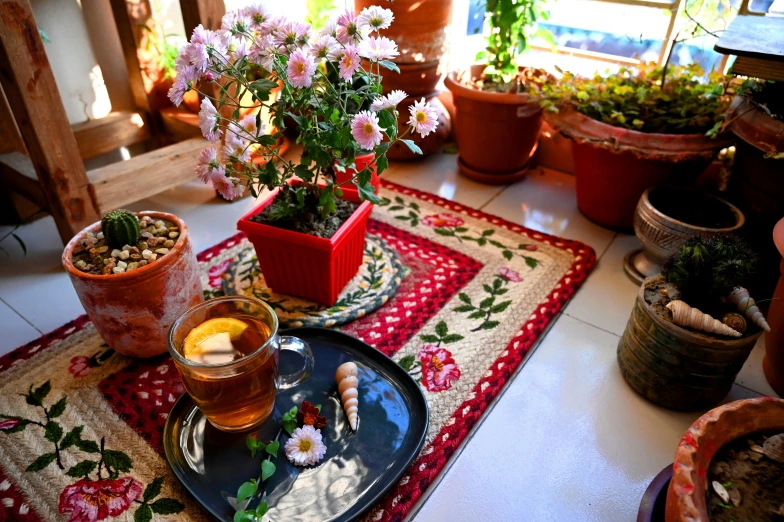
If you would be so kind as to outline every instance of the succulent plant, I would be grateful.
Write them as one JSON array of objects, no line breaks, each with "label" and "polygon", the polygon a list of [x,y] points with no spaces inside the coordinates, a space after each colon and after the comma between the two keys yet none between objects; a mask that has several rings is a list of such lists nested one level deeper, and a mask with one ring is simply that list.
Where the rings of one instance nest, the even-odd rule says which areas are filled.
[{"label": "succulent plant", "polygon": [[722,298],[726,298],[735,288],[747,286],[758,260],[756,253],[750,249],[744,241],[733,235],[721,235],[709,237],[695,236],[682,245],[681,249],[665,262],[662,272],[667,281],[675,285],[681,292],[685,301],[711,309],[718,306]]},{"label": "succulent plant", "polygon": [[138,218],[129,210],[120,209],[109,212],[105,215],[101,222],[102,231],[106,240],[111,247],[116,248],[120,248],[125,245],[135,245],[140,236],[140,227]]}]

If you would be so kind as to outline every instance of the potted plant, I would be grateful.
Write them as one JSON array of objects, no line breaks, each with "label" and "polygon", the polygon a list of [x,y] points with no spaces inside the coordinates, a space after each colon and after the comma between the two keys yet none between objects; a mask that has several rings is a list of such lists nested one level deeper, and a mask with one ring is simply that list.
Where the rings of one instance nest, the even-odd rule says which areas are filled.
[{"label": "potted plant", "polygon": [[[378,33],[392,22],[391,11],[379,9],[368,17],[348,11],[315,35],[309,25],[281,17],[270,17],[262,4],[226,14],[221,33],[197,27],[189,43],[180,51],[177,79],[170,95],[177,101],[200,80],[221,85],[217,98],[205,94],[199,119],[204,136],[214,144],[225,136],[225,147],[209,146],[201,153],[197,170],[201,180],[212,183],[227,199],[234,199],[248,186],[255,197],[265,188],[271,191],[261,204],[239,221],[238,228],[247,234],[254,247],[267,284],[277,292],[293,294],[327,305],[333,304],[343,287],[356,273],[362,261],[366,224],[373,202],[379,201],[371,182],[374,168],[379,175],[387,168],[386,153],[391,144],[401,142],[416,151],[416,145],[405,137],[414,131],[425,137],[437,127],[432,108],[422,100],[409,107],[409,127],[398,134],[397,94],[381,95],[380,68],[397,69],[391,59],[398,55],[396,43]],[[284,129],[286,116],[295,123],[303,155],[296,161],[283,159],[273,146]],[[256,116],[240,114],[243,93],[250,92],[254,101],[271,112],[276,133],[270,135]],[[250,161],[248,150],[252,147],[267,160],[262,167]],[[359,204],[340,197],[349,186],[355,188]],[[249,81],[247,73],[260,64],[267,74]],[[270,91],[280,84],[282,88],[278,99],[270,101]],[[350,178],[338,182],[337,174],[353,169]],[[371,156],[359,169],[361,156]],[[232,114],[228,118],[218,108]]]},{"label": "potted plant", "polygon": [[464,175],[479,182],[495,184],[505,184],[521,179],[526,173],[537,146],[542,123],[542,110],[536,97],[530,92],[547,79],[544,72],[530,69],[520,69],[517,64],[517,58],[535,32],[537,19],[548,17],[541,0],[527,0],[522,2],[488,1],[485,15],[491,27],[486,50],[477,55],[477,60],[485,58],[487,63],[473,66],[468,70],[449,74],[445,80],[446,87],[452,92],[455,108],[454,128],[459,150],[459,168]]},{"label": "potted plant", "polygon": [[128,356],[149,357],[166,352],[168,331],[175,319],[189,308],[203,301],[200,272],[187,227],[181,219],[174,215],[162,212],[140,212],[135,214],[126,210],[118,210],[109,213],[99,222],[84,229],[66,245],[62,258],[62,263],[87,314],[107,344],[117,352]]},{"label": "potted plant", "polygon": [[777,520],[781,518],[782,500],[780,493],[780,479],[784,471],[784,401],[768,397],[763,397],[732,402],[709,411],[692,424],[681,439],[675,455],[672,478],[667,493],[665,516],[666,522],[685,522],[717,520]]},{"label": "potted plant", "polygon": [[767,380],[773,388],[779,395],[784,396],[784,257],[784,217],[774,227],[773,236],[774,242],[779,252],[780,272],[780,277],[771,301],[769,315],[769,321],[773,326],[770,331],[765,333],[765,355],[763,361],[763,369]]},{"label": "potted plant", "polygon": [[687,241],[678,252],[666,261],[661,275],[646,278],[641,287],[629,321],[618,345],[617,358],[623,377],[633,389],[656,404],[675,410],[692,411],[715,405],[728,393],[737,375],[762,332],[769,327],[758,307],[745,288],[755,268],[757,257],[742,240],[734,236],[718,235],[708,238],[697,236]]},{"label": "potted plant", "polygon": [[691,184],[702,173],[719,150],[733,143],[730,137],[715,136],[730,100],[727,81],[719,74],[710,74],[707,81],[700,80],[704,74],[699,65],[681,66],[668,66],[664,77],[664,68],[653,64],[642,64],[634,68],[623,67],[616,73],[585,78],[566,72],[559,81],[544,85],[541,93],[548,123],[572,141],[578,208],[588,218],[605,227],[624,230],[631,229],[636,203],[647,188],[664,184],[677,185]]}]

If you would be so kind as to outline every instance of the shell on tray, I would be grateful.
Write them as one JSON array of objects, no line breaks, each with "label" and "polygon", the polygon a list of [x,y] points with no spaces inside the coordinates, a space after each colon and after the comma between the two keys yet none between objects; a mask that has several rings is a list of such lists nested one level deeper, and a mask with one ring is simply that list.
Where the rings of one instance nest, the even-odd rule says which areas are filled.
[{"label": "shell on tray", "polygon": [[730,502],[730,496],[728,492],[724,486],[719,482],[714,480],[711,484],[713,489],[716,493],[722,500],[725,504]]},{"label": "shell on tray", "polygon": [[747,328],[747,323],[745,319],[741,314],[733,312],[729,312],[724,315],[721,320],[722,323],[737,331],[741,333],[745,332]]},{"label": "shell on tray", "polygon": [[678,325],[688,327],[696,330],[723,335],[735,337],[742,337],[741,333],[733,329],[714,318],[708,315],[680,300],[675,300],[665,305],[672,313],[674,323]]},{"label": "shell on tray", "polygon": [[749,320],[765,331],[770,333],[770,327],[756,303],[754,299],[750,297],[748,290],[742,287],[736,287],[729,296],[731,303]]},{"label": "shell on tray", "polygon": [[342,404],[352,430],[356,431],[358,427],[358,368],[354,362],[347,362],[338,367],[335,376]]},{"label": "shell on tray", "polygon": [[774,461],[784,464],[784,432],[770,437],[764,441],[763,446],[764,455]]}]

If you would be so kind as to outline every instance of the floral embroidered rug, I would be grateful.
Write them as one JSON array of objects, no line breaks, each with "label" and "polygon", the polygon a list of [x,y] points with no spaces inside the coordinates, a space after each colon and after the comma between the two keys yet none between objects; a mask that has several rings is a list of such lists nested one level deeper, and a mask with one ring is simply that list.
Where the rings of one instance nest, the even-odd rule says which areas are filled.
[{"label": "floral embroidered rug", "polygon": [[[375,208],[368,226],[371,253],[374,243],[394,250],[401,266],[399,288],[380,308],[340,327],[393,358],[420,382],[430,408],[430,425],[424,449],[410,470],[367,515],[366,521],[401,521],[437,476],[553,318],[584,281],[597,258],[587,245],[539,233],[427,193],[383,182],[383,203]],[[121,357],[104,343],[87,317],[83,316],[0,359],[0,520],[135,520],[208,520],[207,515],[171,474],[163,454],[162,432],[168,413],[184,390],[169,355],[143,360]],[[223,283],[247,263],[247,241],[239,234],[200,254],[205,292],[209,296],[223,292]],[[258,274],[250,280],[248,288],[258,284]]]}]

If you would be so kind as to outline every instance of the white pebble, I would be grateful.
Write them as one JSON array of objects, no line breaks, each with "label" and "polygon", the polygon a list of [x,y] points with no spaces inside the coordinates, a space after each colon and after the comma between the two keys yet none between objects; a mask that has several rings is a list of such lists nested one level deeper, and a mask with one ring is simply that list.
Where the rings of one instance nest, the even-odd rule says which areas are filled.
[{"label": "white pebble", "polygon": [[157,253],[163,255],[168,253],[169,252],[168,248],[159,248],[154,251]]},{"label": "white pebble", "polygon": [[100,240],[104,239],[104,235],[103,232],[98,232],[95,236],[96,238]]},{"label": "white pebble", "polygon": [[119,261],[116,266],[124,269],[127,268],[127,263],[123,261]]},{"label": "white pebble", "polygon": [[89,232],[89,231],[85,234],[90,237],[95,237],[95,234],[93,232]]},{"label": "white pebble", "polygon": [[148,248],[148,243],[144,241],[143,241],[139,244],[139,248],[142,250],[147,250]]},{"label": "white pebble", "polygon": [[124,250],[119,253],[118,257],[123,260],[128,259],[130,255],[130,253],[128,250]]},{"label": "white pebble", "polygon": [[86,267],[86,262],[83,260],[78,260],[75,266],[78,268],[82,269]]},{"label": "white pebble", "polygon": [[156,228],[160,228],[165,227],[165,223],[163,221],[159,220],[154,223],[154,224]]},{"label": "white pebble", "polygon": [[137,269],[139,266],[139,262],[131,262],[130,264],[129,262],[126,268],[126,271],[129,271]]},{"label": "white pebble", "polygon": [[164,247],[169,248],[173,247],[174,243],[174,241],[172,240],[168,240],[163,243],[163,245]]},{"label": "white pebble", "polygon": [[123,273],[125,272],[125,268],[119,267],[120,266],[116,266],[112,268],[113,273],[116,274]]},{"label": "white pebble", "polygon": [[157,259],[158,254],[154,253],[152,253],[149,259],[150,263],[151,262]]},{"label": "white pebble", "polygon": [[124,251],[130,250],[130,245],[127,245],[127,244],[123,246],[122,249]]},{"label": "white pebble", "polygon": [[179,232],[175,231],[171,231],[173,232],[169,232],[168,237],[173,239],[179,236]]},{"label": "white pebble", "polygon": [[111,258],[107,258],[103,260],[103,264],[106,265],[107,265],[112,262],[113,262],[113,259]]},{"label": "white pebble", "polygon": [[111,257],[119,257],[121,251],[117,249],[113,249],[111,253]]},{"label": "white pebble", "polygon": [[149,262],[146,260],[142,260],[138,262],[138,267],[142,267],[147,265]]},{"label": "white pebble", "polygon": [[145,259],[149,260],[150,258],[153,254],[150,250],[146,249],[142,251],[142,257]]}]

